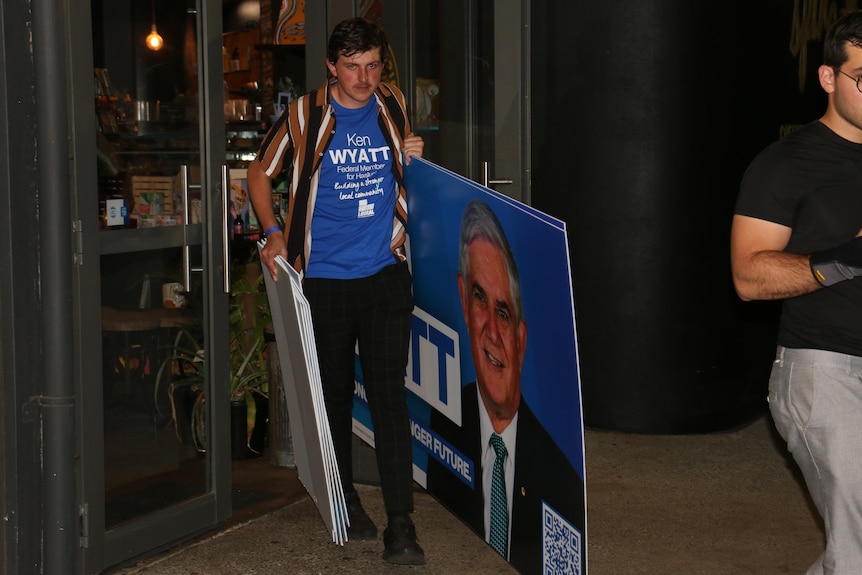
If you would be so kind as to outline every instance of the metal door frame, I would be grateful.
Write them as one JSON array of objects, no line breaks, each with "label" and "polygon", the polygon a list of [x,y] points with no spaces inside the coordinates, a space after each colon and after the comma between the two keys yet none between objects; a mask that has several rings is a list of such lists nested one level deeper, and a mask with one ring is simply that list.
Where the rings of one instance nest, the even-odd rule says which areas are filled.
[{"label": "metal door frame", "polygon": [[[231,484],[229,429],[229,403],[225,401],[208,401],[206,414],[210,448],[207,454],[208,489],[202,496],[110,530],[104,531],[104,439],[102,397],[91,392],[93,385],[85,386],[85,382],[101,381],[101,348],[86,344],[101,337],[100,307],[99,232],[93,190],[97,189],[95,118],[93,106],[91,18],[91,3],[76,0],[74,9],[68,10],[68,54],[71,127],[73,217],[80,231],[74,236],[80,247],[74,271],[76,394],[78,398],[76,440],[79,457],[76,471],[82,530],[76,572],[93,573],[176,541],[192,536],[229,517],[231,512],[230,488]],[[195,0],[198,23],[199,94],[201,115],[200,130],[202,166],[201,183],[205,217],[203,246],[205,295],[204,308],[209,389],[210,396],[228,395],[227,277],[222,255],[224,229],[221,210],[221,167],[224,162],[224,139],[221,49],[222,25],[221,7],[205,0]]]}]

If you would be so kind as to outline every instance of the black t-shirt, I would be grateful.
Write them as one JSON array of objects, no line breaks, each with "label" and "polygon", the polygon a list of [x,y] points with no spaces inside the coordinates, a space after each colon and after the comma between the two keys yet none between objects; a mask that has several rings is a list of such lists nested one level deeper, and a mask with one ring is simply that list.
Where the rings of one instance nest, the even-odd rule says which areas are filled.
[{"label": "black t-shirt", "polygon": [[[768,147],[755,158],[744,175],[735,211],[739,214],[773,222],[792,228],[792,234],[785,250],[790,253],[808,254],[849,241],[862,229],[862,144],[855,144],[840,137],[818,121],[804,126]],[[855,278],[805,295],[786,299],[783,304],[777,343],[785,347],[819,349],[862,356],[862,278]]]}]

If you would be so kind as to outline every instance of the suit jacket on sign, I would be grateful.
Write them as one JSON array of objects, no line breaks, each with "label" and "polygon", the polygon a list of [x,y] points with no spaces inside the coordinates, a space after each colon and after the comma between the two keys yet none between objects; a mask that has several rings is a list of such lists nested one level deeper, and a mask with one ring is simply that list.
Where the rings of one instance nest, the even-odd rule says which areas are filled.
[{"label": "suit jacket on sign", "polygon": [[[569,461],[543,427],[522,397],[519,413],[511,520],[510,563],[522,573],[541,573],[543,557],[542,524],[542,504],[543,500],[571,523],[583,534],[585,517],[584,483]],[[427,475],[427,490],[484,538],[484,522],[480,444],[478,395],[475,382],[462,388],[462,428],[456,425],[443,415],[433,410],[430,421],[431,428],[474,463],[474,489],[468,486],[446,468],[429,456]]]}]

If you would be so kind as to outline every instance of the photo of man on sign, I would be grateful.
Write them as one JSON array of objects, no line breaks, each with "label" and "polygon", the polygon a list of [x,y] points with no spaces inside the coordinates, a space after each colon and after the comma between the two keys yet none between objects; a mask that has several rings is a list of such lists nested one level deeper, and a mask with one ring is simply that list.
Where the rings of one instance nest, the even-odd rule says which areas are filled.
[{"label": "photo of man on sign", "polygon": [[464,210],[460,226],[458,288],[476,379],[461,388],[462,426],[457,425],[437,411],[431,412],[430,427],[474,464],[472,487],[440,462],[429,458],[426,488],[467,523],[503,556],[524,573],[542,572],[546,525],[553,522],[576,538],[583,532],[584,504],[583,481],[525,401],[521,391],[521,374],[528,337],[528,329],[521,296],[521,280],[510,246],[500,222],[487,203],[481,200],[472,200]]}]

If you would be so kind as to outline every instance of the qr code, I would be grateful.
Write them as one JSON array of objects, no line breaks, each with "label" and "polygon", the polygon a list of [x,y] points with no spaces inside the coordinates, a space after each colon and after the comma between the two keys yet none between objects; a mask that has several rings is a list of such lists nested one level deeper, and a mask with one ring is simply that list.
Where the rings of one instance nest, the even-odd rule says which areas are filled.
[{"label": "qr code", "polygon": [[543,575],[582,575],[582,535],[574,526],[543,501]]}]

